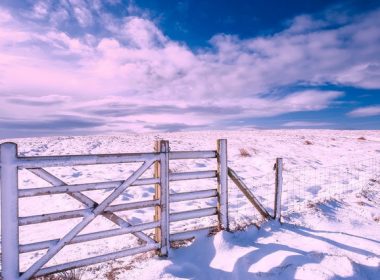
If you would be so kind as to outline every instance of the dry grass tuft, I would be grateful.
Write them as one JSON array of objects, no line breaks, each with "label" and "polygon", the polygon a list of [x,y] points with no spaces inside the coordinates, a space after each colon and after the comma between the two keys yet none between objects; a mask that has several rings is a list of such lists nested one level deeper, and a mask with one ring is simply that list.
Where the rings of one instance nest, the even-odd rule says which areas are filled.
[{"label": "dry grass tuft", "polygon": [[189,246],[194,242],[195,238],[193,237],[191,238],[189,238],[184,240],[172,241],[170,242],[171,248],[177,249],[180,248]]},{"label": "dry grass tuft", "polygon": [[[106,280],[107,278],[107,280],[126,279],[119,276],[131,269],[135,268],[135,264],[138,263],[142,262],[148,259],[153,257],[156,253],[152,251],[152,252],[143,253],[139,255],[138,255],[130,262],[129,263],[119,267],[112,267],[109,271],[104,274]],[[123,262],[119,262],[120,265]]]},{"label": "dry grass tuft", "polygon": [[249,157],[253,156],[248,152],[248,150],[244,148],[240,148],[239,150],[241,158],[242,157]]},{"label": "dry grass tuft", "polygon": [[65,271],[55,274],[48,275],[37,278],[39,280],[81,280],[83,276],[84,272],[84,270],[74,269]]},{"label": "dry grass tuft", "polygon": [[83,270],[79,270],[73,269],[75,270],[70,270],[59,273],[59,274],[62,279],[63,280],[78,280],[82,279],[84,272]]},{"label": "dry grass tuft", "polygon": [[113,268],[105,274],[106,279],[109,280],[116,280],[121,273],[127,270],[130,270],[134,268],[134,266],[130,265],[128,265],[124,267]]}]

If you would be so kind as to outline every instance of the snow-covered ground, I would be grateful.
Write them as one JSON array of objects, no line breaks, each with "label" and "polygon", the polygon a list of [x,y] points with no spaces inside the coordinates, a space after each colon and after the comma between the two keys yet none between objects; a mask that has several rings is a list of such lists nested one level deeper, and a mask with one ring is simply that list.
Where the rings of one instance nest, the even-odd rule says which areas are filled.
[{"label": "snow-covered ground", "polygon": [[[178,278],[193,279],[311,279],[377,279],[376,274],[380,275],[380,182],[380,131],[287,130],[248,130],[244,131],[210,131],[155,134],[129,134],[113,136],[53,137],[18,139],[5,139],[0,142],[13,141],[18,144],[19,154],[25,156],[45,155],[152,152],[155,139],[165,139],[170,141],[171,150],[216,150],[216,139],[225,137],[228,141],[228,163],[244,180],[254,193],[271,212],[273,207],[274,179],[273,167],[276,157],[284,158],[284,224],[280,226],[273,222],[263,223],[249,203],[231,182],[229,194],[231,226],[236,229],[253,222],[261,227],[252,226],[243,231],[232,233],[222,232],[210,237],[205,233],[198,236],[191,246],[172,250],[170,258],[163,260],[146,254],[138,257],[128,258],[86,268],[82,279],[174,279]],[[48,168],[50,172],[67,183],[82,183],[125,179],[137,168],[137,164],[116,164],[112,165]],[[134,236],[128,235],[99,241],[67,246],[51,261],[49,265],[106,253],[135,246],[138,241]],[[20,217],[83,208],[81,204],[66,195],[56,195],[20,199]],[[80,219],[20,227],[20,243],[28,243],[57,238],[74,226]],[[170,161],[170,172],[179,172],[216,169],[215,159]],[[114,204],[130,201],[147,200],[153,197],[154,186],[130,187]],[[170,192],[179,192],[215,188],[214,178],[195,181],[172,182]],[[215,224],[215,217],[189,220],[172,224],[170,229],[174,232]],[[171,212],[209,207],[217,203],[212,198],[171,204]],[[142,209],[134,211],[126,211],[119,214],[134,224],[152,221],[153,209]],[[49,185],[26,170],[21,170],[19,177],[20,188],[44,187]],[[81,233],[116,228],[112,223],[99,216]],[[21,265],[24,270],[38,259],[45,251],[40,251],[21,255]],[[99,202],[108,195],[108,191],[92,191],[85,194]],[[143,176],[151,177],[152,169]]]},{"label": "snow-covered ground", "polygon": [[372,214],[379,218],[380,213],[379,204],[372,203],[362,197],[350,196],[342,201],[330,201],[310,209],[301,215],[294,215],[281,225],[271,222],[262,225],[260,229],[253,227],[234,233],[223,232],[211,237],[199,237],[190,247],[173,250],[170,259],[163,261],[156,258],[141,262],[134,262],[132,270],[119,269],[119,279],[171,279],[175,278],[188,279],[375,279],[379,279],[380,271],[380,241],[379,234],[380,226],[378,222],[374,222]]}]

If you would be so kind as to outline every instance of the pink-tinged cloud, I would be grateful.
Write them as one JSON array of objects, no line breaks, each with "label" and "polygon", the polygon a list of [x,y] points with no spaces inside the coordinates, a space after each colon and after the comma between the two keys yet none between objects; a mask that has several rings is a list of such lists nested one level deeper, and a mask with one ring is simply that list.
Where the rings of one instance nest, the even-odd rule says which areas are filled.
[{"label": "pink-tinged cloud", "polygon": [[[232,35],[219,34],[210,39],[211,48],[194,51],[182,43],[171,40],[158,27],[155,23],[144,16],[129,15],[121,19],[102,12],[101,4],[90,7],[83,1],[71,1],[62,5],[59,11],[37,1],[30,18],[45,17],[52,25],[25,22],[5,9],[0,9],[0,91],[7,94],[0,95],[1,117],[17,120],[25,118],[38,120],[57,113],[85,118],[100,117],[105,125],[96,128],[107,131],[111,124],[115,130],[122,129],[127,121],[129,127],[140,130],[151,130],[153,126],[148,124],[183,124],[187,126],[211,126],[227,120],[236,120],[244,118],[275,116],[291,112],[316,111],[328,108],[344,92],[319,90],[296,90],[292,92],[279,92],[274,90],[301,83],[306,87],[326,84],[351,85],[362,88],[380,88],[380,51],[378,44],[380,37],[380,10],[355,17],[336,27],[328,18],[315,20],[312,16],[304,15],[295,18],[286,29],[271,36],[264,36],[242,40]],[[85,28],[96,23],[104,27],[104,35],[86,34],[74,37],[60,30],[60,25],[70,19],[76,21]],[[65,96],[64,102],[53,103],[52,107],[34,105],[48,96]],[[23,104],[11,101],[13,96],[26,99]],[[129,114],[121,113],[131,108],[137,108]],[[100,115],[98,108],[106,109]],[[168,108],[158,112],[156,108]],[[30,110],[24,109],[29,102]]]},{"label": "pink-tinged cloud", "polygon": [[306,128],[313,127],[324,127],[333,125],[333,123],[327,122],[319,122],[301,121],[293,121],[291,122],[287,122],[282,125],[284,127],[292,127],[290,128],[298,127],[302,127]]},{"label": "pink-tinged cloud", "polygon": [[349,116],[354,117],[363,117],[376,116],[380,116],[380,105],[374,105],[376,106],[371,106],[363,107],[355,109],[348,113]]}]

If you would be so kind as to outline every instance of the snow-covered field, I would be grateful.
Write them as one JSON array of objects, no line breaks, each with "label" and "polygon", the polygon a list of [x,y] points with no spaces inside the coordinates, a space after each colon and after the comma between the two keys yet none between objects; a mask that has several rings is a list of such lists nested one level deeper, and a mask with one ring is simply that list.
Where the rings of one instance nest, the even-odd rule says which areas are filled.
[{"label": "snow-covered field", "polygon": [[[146,254],[137,258],[131,257],[86,268],[82,279],[178,279],[308,279],[312,276],[316,279],[376,279],[380,273],[380,172],[380,131],[287,130],[248,130],[244,131],[210,131],[155,134],[126,134],[114,136],[56,137],[18,139],[4,139],[0,142],[11,141],[16,142],[21,156],[146,152],[153,152],[153,142],[158,139],[169,140],[171,150],[216,150],[216,139],[224,138],[228,140],[228,163],[244,180],[254,193],[271,212],[273,207],[274,179],[273,167],[276,157],[284,158],[284,224],[281,226],[273,222],[262,223],[254,209],[231,182],[229,193],[231,226],[238,229],[249,223],[254,222],[261,227],[252,226],[243,231],[232,233],[222,232],[208,238],[206,233],[199,235],[191,246],[172,250],[170,258],[163,260]],[[50,172],[69,184],[126,179],[136,168],[137,164],[114,164],[110,165],[49,168]],[[51,261],[50,265],[115,251],[135,246],[138,239],[130,235],[67,246]],[[20,199],[20,217],[83,208],[81,204],[66,195],[56,195]],[[68,220],[20,227],[20,240],[22,244],[58,238],[73,227],[80,219]],[[170,161],[170,172],[179,172],[216,169],[215,159]],[[175,182],[171,183],[171,192],[179,192],[215,188],[215,179]],[[129,201],[147,200],[153,197],[154,186],[130,187],[114,204]],[[170,228],[174,232],[207,226],[216,222],[216,218],[202,218],[173,223]],[[213,198],[171,204],[171,211],[182,211],[213,206],[216,202]],[[134,224],[153,220],[153,209],[120,212],[122,217]],[[49,185],[26,170],[21,170],[19,177],[20,188],[44,187]],[[108,229],[116,227],[110,222],[99,216],[82,233]],[[24,270],[44,254],[44,250],[21,255],[21,265]],[[99,202],[108,195],[108,191],[92,191],[85,194]],[[152,169],[143,176],[151,177]]]}]

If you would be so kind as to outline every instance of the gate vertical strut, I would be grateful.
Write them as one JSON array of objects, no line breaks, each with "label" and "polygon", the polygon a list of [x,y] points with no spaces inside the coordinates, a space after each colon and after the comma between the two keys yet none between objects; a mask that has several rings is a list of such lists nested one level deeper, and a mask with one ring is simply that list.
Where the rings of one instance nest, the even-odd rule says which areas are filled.
[{"label": "gate vertical strut", "polygon": [[169,202],[169,142],[164,140],[158,140],[155,144],[155,151],[160,153],[160,162],[156,161],[154,167],[154,178],[160,178],[160,183],[155,185],[155,199],[160,199],[160,205],[155,207],[155,212],[154,221],[160,221],[160,227],[156,228],[155,235],[155,241],[160,243],[159,256],[168,256],[170,244],[169,239],[170,230],[169,223],[169,213],[170,209]]}]

